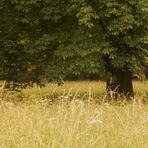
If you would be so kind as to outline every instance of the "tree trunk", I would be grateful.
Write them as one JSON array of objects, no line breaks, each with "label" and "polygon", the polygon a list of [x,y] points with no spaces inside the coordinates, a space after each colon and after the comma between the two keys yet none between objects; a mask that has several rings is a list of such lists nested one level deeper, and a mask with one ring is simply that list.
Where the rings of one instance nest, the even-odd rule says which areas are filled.
[{"label": "tree trunk", "polygon": [[123,70],[115,69],[111,71],[110,72],[110,76],[107,80],[107,87],[106,85],[107,89],[108,95],[111,99],[111,97],[116,98],[119,96],[126,96],[128,100],[129,99],[132,99],[134,96],[132,81],[132,72],[128,70]]},{"label": "tree trunk", "polygon": [[81,72],[79,76],[78,75],[78,80],[82,81],[83,80],[85,79],[85,75],[84,72]]}]

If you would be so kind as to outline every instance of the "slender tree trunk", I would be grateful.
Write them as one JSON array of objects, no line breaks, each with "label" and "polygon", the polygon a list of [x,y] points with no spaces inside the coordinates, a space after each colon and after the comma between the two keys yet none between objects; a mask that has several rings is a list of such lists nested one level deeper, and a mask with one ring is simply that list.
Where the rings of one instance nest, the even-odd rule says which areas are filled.
[{"label": "slender tree trunk", "polygon": [[[134,94],[132,82],[132,72],[128,70],[123,70],[115,69],[111,71],[110,70],[110,75],[108,79],[107,80],[107,91],[109,95],[109,97],[111,97],[118,98],[116,97],[120,95],[121,96],[123,95],[127,97],[127,99],[132,99],[134,96]],[[110,96],[110,92],[114,92],[112,94],[112,96]]]}]

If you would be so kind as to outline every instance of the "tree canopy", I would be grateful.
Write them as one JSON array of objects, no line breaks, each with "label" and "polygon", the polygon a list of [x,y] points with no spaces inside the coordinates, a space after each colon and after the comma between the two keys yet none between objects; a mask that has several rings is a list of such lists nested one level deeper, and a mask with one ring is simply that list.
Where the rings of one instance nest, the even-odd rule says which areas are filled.
[{"label": "tree canopy", "polygon": [[[32,81],[36,82],[45,77],[51,80],[59,79],[71,74],[79,74],[84,72],[89,73],[106,72],[106,77],[110,79],[110,83],[114,83],[114,75],[117,79],[117,71],[127,71],[132,73],[139,73],[139,72],[143,66],[147,66],[148,62],[148,4],[147,0],[69,0],[28,0],[30,1],[22,0],[1,0],[0,3],[0,69],[0,79],[2,80],[23,82],[26,81]],[[117,82],[115,86],[119,85]]]}]

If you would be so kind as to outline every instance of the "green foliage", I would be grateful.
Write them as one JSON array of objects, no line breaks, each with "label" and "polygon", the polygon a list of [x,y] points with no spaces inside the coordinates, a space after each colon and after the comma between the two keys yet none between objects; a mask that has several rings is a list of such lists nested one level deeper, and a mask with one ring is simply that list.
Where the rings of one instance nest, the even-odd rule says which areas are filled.
[{"label": "green foliage", "polygon": [[[103,72],[105,68],[106,62],[104,57],[108,57],[109,61],[110,67],[122,69],[127,68],[135,73],[143,64],[148,63],[148,28],[147,24],[148,12],[148,2],[145,0],[96,0],[92,1],[88,0],[70,0],[72,1],[64,0],[32,0],[28,1],[24,0],[1,0],[0,5],[0,64],[0,79],[11,81],[38,81],[41,79],[46,77],[50,80],[62,78],[70,73],[78,75],[82,72],[91,73],[96,73]],[[35,68],[29,69],[35,64]]]}]

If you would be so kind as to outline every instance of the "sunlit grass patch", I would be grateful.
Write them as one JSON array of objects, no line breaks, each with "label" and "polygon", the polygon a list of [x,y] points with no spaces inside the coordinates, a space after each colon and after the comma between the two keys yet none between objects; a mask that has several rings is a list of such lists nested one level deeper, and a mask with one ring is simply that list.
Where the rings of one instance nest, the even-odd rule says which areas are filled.
[{"label": "sunlit grass patch", "polygon": [[[92,98],[101,102],[102,102],[103,99],[105,95],[106,90],[106,86],[105,82],[99,81],[80,81],[68,82],[69,81],[65,82],[63,86],[57,86],[56,84],[52,83],[47,84],[45,87],[41,88],[36,86],[32,88],[25,89],[23,92],[24,95],[28,97],[26,98],[30,97],[30,100],[45,98],[43,99],[49,99],[49,98],[53,100],[60,99],[67,99],[72,100],[70,99],[76,98],[82,100]],[[135,95],[142,99],[148,100],[148,81],[141,82],[137,81],[134,81],[133,83]]]},{"label": "sunlit grass patch", "polygon": [[94,82],[86,81],[84,82],[65,82],[64,86],[59,87],[55,84],[49,84],[44,88],[35,87],[26,89],[21,92],[9,92],[3,89],[0,90],[0,116],[1,120],[0,125],[0,148],[17,148],[15,147],[22,148],[147,148],[148,144],[148,106],[147,102],[143,103],[142,98],[147,99],[148,83],[133,82],[136,94],[135,99],[130,102],[122,102],[118,103],[114,102],[104,102],[105,86],[105,82]]},{"label": "sunlit grass patch", "polygon": [[39,104],[23,105],[13,105],[5,103],[0,105],[0,115],[1,119],[0,126],[0,147],[7,148],[9,147],[30,148],[34,147],[39,148],[41,147],[46,148],[46,147],[53,148],[102,148],[102,147],[106,148],[111,147],[111,148],[120,147],[127,148],[136,147],[147,148],[148,142],[148,106],[140,104],[135,103],[122,106],[116,106],[105,103],[106,104],[99,105],[93,102],[86,102],[78,100],[75,100],[68,103],[67,102],[63,102],[49,106],[43,106]]}]

